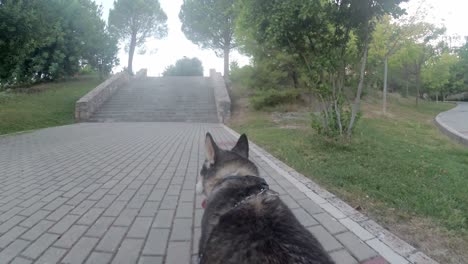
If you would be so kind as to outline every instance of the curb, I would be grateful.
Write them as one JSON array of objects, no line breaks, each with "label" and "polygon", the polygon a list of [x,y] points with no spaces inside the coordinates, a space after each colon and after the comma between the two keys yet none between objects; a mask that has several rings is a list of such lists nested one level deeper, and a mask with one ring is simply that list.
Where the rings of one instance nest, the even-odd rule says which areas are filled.
[{"label": "curb", "polygon": [[452,128],[441,120],[442,115],[446,113],[450,112],[459,107],[458,104],[456,107],[445,112],[443,112],[437,115],[434,120],[435,125],[439,128],[440,131],[454,141],[458,143],[467,147],[468,147],[468,137],[464,135]]},{"label": "curb", "polygon": [[[339,222],[347,228],[369,246],[382,256],[387,261],[392,264],[439,264],[423,253],[399,238],[366,216],[359,212],[331,193],[321,187],[310,179],[299,173],[258,146],[254,143],[250,141],[252,151],[287,180],[323,209]],[[236,137],[241,135],[225,125],[222,126],[232,135]]]}]

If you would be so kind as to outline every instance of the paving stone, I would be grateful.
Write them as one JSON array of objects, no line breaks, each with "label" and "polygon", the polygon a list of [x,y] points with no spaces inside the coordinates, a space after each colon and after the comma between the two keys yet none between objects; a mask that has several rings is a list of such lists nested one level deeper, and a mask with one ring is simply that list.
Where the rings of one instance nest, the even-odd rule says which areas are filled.
[{"label": "paving stone", "polygon": [[359,225],[359,224],[352,220],[348,218],[344,218],[346,219],[341,219],[340,222],[342,224],[350,230],[361,239],[365,241],[366,240],[368,240],[374,238],[374,236],[369,232]]},{"label": "paving stone", "polygon": [[44,234],[40,237],[20,254],[31,259],[35,259],[39,257],[46,249],[56,241],[59,237],[58,235],[50,234],[45,233],[47,234]]},{"label": "paving stone", "polygon": [[[383,257],[379,256],[377,257],[375,257],[371,259],[367,260],[361,263],[364,264],[388,264],[390,263],[386,261]],[[399,262],[393,262],[396,263],[401,263]],[[401,262],[404,263],[409,263],[407,262]]]},{"label": "paving stone", "polygon": [[36,212],[43,207],[46,203],[44,202],[36,202],[36,203],[27,208],[19,213],[19,215],[24,216],[30,216]]},{"label": "paving stone", "polygon": [[118,226],[130,226],[137,215],[139,210],[137,209],[125,209],[120,213],[118,217],[115,221],[113,225]]},{"label": "paving stone", "polygon": [[124,201],[116,201],[102,214],[105,216],[119,216],[120,212],[123,210],[126,205],[126,202]]},{"label": "paving stone", "polygon": [[0,259],[3,263],[7,263],[9,262],[17,256],[22,250],[28,246],[29,242],[24,240],[16,240],[13,242],[7,247],[0,252]]},{"label": "paving stone", "polygon": [[51,247],[34,263],[41,264],[47,264],[58,263],[61,258],[67,253],[67,249],[63,249]]},{"label": "paving stone", "polygon": [[25,219],[25,217],[21,216],[15,216],[9,219],[9,220],[5,222],[0,225],[0,234],[3,234],[7,232],[12,228],[17,225],[17,224]]},{"label": "paving stone", "polygon": [[100,217],[91,227],[86,234],[87,236],[94,237],[99,237],[103,236],[111,225],[115,220],[115,218],[113,217]]},{"label": "paving stone", "polygon": [[201,224],[204,211],[203,209],[196,209],[195,212],[194,226],[197,227],[201,227]]},{"label": "paving stone", "polygon": [[77,215],[67,215],[63,218],[49,230],[50,233],[61,234],[65,233],[78,219],[80,217]]},{"label": "paving stone", "polygon": [[96,252],[91,253],[91,254],[86,262],[86,264],[105,264],[110,263],[111,259],[112,259],[113,255],[109,253],[97,252]]},{"label": "paving stone", "polygon": [[189,263],[190,261],[190,242],[170,242],[168,248],[168,250],[166,262],[169,263]]},{"label": "paving stone", "polygon": [[62,205],[56,210],[45,218],[48,220],[55,221],[58,221],[74,208],[73,206],[69,205]]},{"label": "paving stone", "polygon": [[157,214],[154,221],[153,226],[153,228],[169,228],[172,226],[174,215],[174,210],[159,210]]},{"label": "paving stone", "polygon": [[330,253],[330,257],[335,261],[335,264],[358,264],[357,260],[352,257],[346,250],[341,250],[337,251]]},{"label": "paving stone", "polygon": [[148,235],[148,231],[151,227],[153,220],[153,218],[149,217],[137,217],[134,222],[127,235],[127,237],[132,238],[144,238]]},{"label": "paving stone", "polygon": [[67,232],[61,236],[59,240],[54,244],[54,246],[62,248],[71,248],[76,241],[86,232],[87,228],[86,226],[83,226],[73,225]]},{"label": "paving stone", "polygon": [[28,264],[32,263],[32,261],[21,257],[17,257],[11,262],[9,263],[12,264]]},{"label": "paving stone", "polygon": [[104,210],[105,209],[99,208],[92,208],[78,220],[77,224],[84,225],[92,225],[99,217]]},{"label": "paving stone", "polygon": [[326,213],[319,213],[321,214],[316,214],[312,216],[332,234],[335,234],[347,231],[347,228],[345,227],[336,220]]},{"label": "paving stone", "polygon": [[144,242],[142,239],[125,239],[122,243],[122,244],[120,248],[112,262],[112,263],[119,264],[128,264],[137,263],[138,257],[139,257],[139,253]]},{"label": "paving stone", "polygon": [[95,201],[85,200],[76,207],[69,213],[71,214],[78,215],[82,215],[86,213],[96,202]]},{"label": "paving stone", "polygon": [[98,239],[96,238],[82,237],[76,244],[67,254],[62,261],[64,263],[71,264],[75,264],[83,263],[84,261],[90,253],[98,241]]},{"label": "paving stone", "polygon": [[311,200],[309,199],[305,199],[297,201],[299,204],[301,206],[310,214],[312,215],[320,213],[324,212],[323,211],[323,209]]},{"label": "paving stone", "polygon": [[23,227],[17,226],[15,226],[6,233],[1,236],[0,237],[0,249],[3,248],[8,247],[6,246],[15,240],[25,232],[28,229]]},{"label": "paving stone", "polygon": [[162,201],[164,196],[165,190],[163,189],[154,189],[152,193],[150,195],[148,199],[150,201]]},{"label": "paving stone", "polygon": [[309,227],[308,229],[317,239],[322,245],[326,251],[331,251],[339,249],[344,247],[336,240],[336,239],[321,226],[312,226],[314,227]]},{"label": "paving stone", "polygon": [[145,202],[139,214],[141,216],[151,216],[151,217],[155,216],[158,210],[159,206],[159,202],[152,202],[148,201],[146,202]]},{"label": "paving stone", "polygon": [[293,209],[298,208],[300,207],[296,201],[291,197],[287,195],[282,195],[284,196],[280,196],[281,200],[290,208]]},{"label": "paving stone", "polygon": [[46,220],[42,220],[32,228],[30,229],[21,236],[22,239],[28,240],[32,241],[36,239],[45,232],[56,223],[51,221]]},{"label": "paving stone", "polygon": [[107,194],[101,199],[99,201],[95,206],[95,207],[100,208],[106,208],[110,206],[114,201],[117,197],[117,195],[113,195]]},{"label": "paving stone", "polygon": [[194,199],[195,195],[194,186],[192,186],[192,189],[186,189],[182,190],[180,198],[181,203],[182,202],[193,202],[195,198]]},{"label": "paving stone", "polygon": [[366,242],[366,243],[379,253],[379,254],[391,263],[400,263],[402,264],[409,263],[406,259],[399,255],[394,251],[386,245],[376,238],[375,238]]},{"label": "paving stone", "polygon": [[293,209],[292,211],[296,217],[301,223],[303,225],[306,227],[317,225],[318,223],[316,220],[303,209],[301,208],[296,208],[298,209]]},{"label": "paving stone", "polygon": [[192,253],[194,254],[198,254],[199,250],[199,242],[201,235],[201,228],[194,228],[194,234],[192,247],[193,251]]},{"label": "paving stone", "polygon": [[139,262],[137,263],[142,264],[163,264],[163,257],[151,256],[141,256]]},{"label": "paving stone", "polygon": [[102,251],[111,252],[115,252],[118,248],[120,243],[124,237],[127,231],[127,227],[110,227],[108,231],[107,231],[105,235],[97,246],[96,249]]},{"label": "paving stone", "polygon": [[192,219],[179,219],[175,218],[174,223],[171,234],[171,241],[190,241],[192,236]]},{"label": "paving stone", "polygon": [[350,232],[347,232],[336,235],[336,237],[346,248],[358,261],[363,261],[371,258],[377,256],[377,253],[367,245],[363,242],[359,240],[357,236]]},{"label": "paving stone", "polygon": [[170,229],[151,229],[144,247],[143,251],[143,255],[164,255],[166,252],[166,248],[168,241]]},{"label": "paving stone", "polygon": [[20,223],[21,226],[27,227],[31,228],[32,227],[46,217],[51,212],[47,211],[41,210],[35,213]]},{"label": "paving stone", "polygon": [[160,205],[160,209],[164,210],[165,209],[176,209],[178,200],[178,197],[176,196],[165,196]]},{"label": "paving stone", "polygon": [[193,207],[194,207],[193,203],[179,203],[179,204],[176,211],[176,218],[192,218],[193,216]]}]

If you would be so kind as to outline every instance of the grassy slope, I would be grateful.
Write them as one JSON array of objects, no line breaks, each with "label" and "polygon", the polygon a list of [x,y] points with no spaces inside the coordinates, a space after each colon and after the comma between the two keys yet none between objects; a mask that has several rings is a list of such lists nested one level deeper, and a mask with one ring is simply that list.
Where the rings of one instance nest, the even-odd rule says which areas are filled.
[{"label": "grassy slope", "polygon": [[98,85],[101,82],[96,78],[90,78],[82,80],[48,84],[49,87],[43,92],[27,94],[0,93],[0,134],[6,134],[15,132],[42,128],[69,124],[74,122],[74,111],[75,103],[78,99]]},{"label": "grassy slope", "polygon": [[356,206],[361,205],[368,211],[382,215],[390,213],[404,221],[414,216],[427,219],[456,232],[466,233],[468,229],[468,150],[456,145],[438,132],[431,119],[439,112],[449,109],[451,105],[444,104],[424,103],[416,108],[413,102],[403,99],[393,99],[390,106],[391,115],[384,117],[377,113],[380,108],[377,102],[364,105],[365,112],[370,113],[360,121],[352,144],[345,146],[325,140],[308,128],[306,121],[302,121],[303,129],[282,129],[265,113],[254,113],[244,121],[231,124],[237,131],[246,133],[257,143],[302,173],[310,177]]}]

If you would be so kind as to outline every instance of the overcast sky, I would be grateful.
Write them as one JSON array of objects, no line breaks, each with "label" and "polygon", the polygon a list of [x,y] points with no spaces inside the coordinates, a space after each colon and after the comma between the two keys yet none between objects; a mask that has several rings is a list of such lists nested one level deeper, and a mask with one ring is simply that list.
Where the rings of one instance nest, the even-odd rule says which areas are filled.
[{"label": "overcast sky", "polygon": [[[214,68],[221,72],[223,71],[223,59],[216,56],[212,50],[202,50],[187,39],[185,37],[181,30],[181,23],[178,16],[183,0],[160,0],[161,6],[167,15],[169,32],[167,37],[162,40],[150,40],[146,45],[146,53],[142,55],[136,53],[133,65],[135,71],[144,68],[148,68],[148,75],[155,76],[159,76],[168,65],[174,64],[176,60],[184,56],[191,57],[197,57],[202,60],[206,76],[210,68]],[[468,36],[468,0],[411,0],[408,8],[410,13],[417,9],[420,1],[424,1],[424,7],[428,9],[432,7],[427,18],[429,22],[446,25],[448,35]],[[98,4],[102,4],[103,8],[103,19],[107,21],[108,15],[108,11],[113,5],[113,0],[95,0]],[[235,52],[230,59],[238,61],[241,66],[249,63],[250,59]],[[127,65],[128,56],[125,52],[122,46],[119,56],[121,65],[115,69],[119,71],[122,67]]]}]

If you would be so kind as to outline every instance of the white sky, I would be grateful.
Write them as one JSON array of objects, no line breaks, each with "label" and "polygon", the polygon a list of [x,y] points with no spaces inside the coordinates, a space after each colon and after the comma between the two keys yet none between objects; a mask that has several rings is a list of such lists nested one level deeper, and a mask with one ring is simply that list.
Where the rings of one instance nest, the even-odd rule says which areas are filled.
[{"label": "white sky", "polygon": [[[153,76],[159,76],[167,66],[175,63],[176,61],[184,56],[191,57],[196,57],[202,60],[206,76],[210,69],[215,68],[218,72],[223,72],[223,59],[216,56],[212,50],[202,50],[195,45],[186,38],[181,30],[181,23],[178,16],[183,0],[160,0],[161,6],[168,17],[168,35],[165,39],[159,40],[150,40],[146,45],[147,52],[143,55],[135,53],[133,65],[135,71],[144,68],[148,68],[148,75]],[[429,9],[429,14],[426,19],[430,22],[438,24],[443,24],[446,26],[448,35],[468,36],[468,0],[411,0],[408,5],[409,14],[419,7],[419,1],[425,1],[423,5],[425,9]],[[107,22],[108,15],[108,11],[113,5],[113,0],[95,0],[98,4],[102,4],[103,8],[103,19]],[[249,58],[243,56],[236,52],[232,52],[231,61],[238,61],[241,66],[249,63]],[[121,65],[114,70],[119,71],[122,67],[127,65],[128,56],[122,48],[119,55]]]}]

